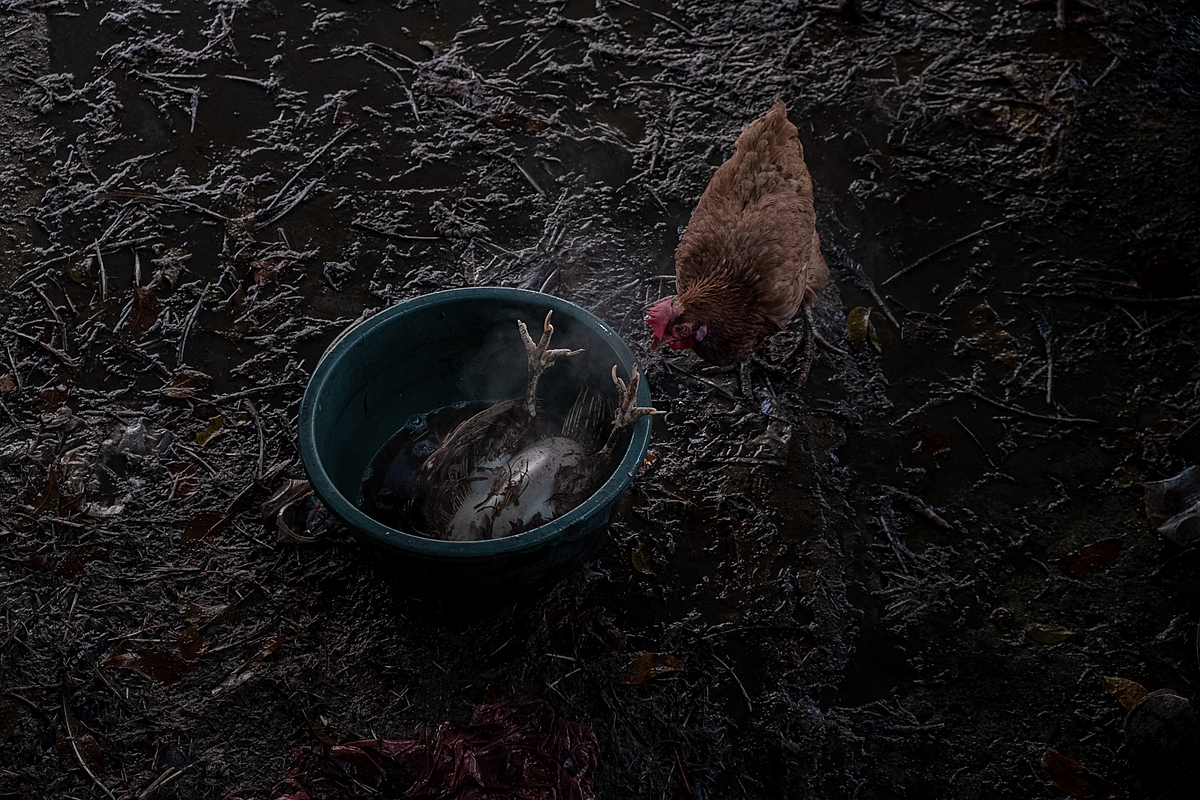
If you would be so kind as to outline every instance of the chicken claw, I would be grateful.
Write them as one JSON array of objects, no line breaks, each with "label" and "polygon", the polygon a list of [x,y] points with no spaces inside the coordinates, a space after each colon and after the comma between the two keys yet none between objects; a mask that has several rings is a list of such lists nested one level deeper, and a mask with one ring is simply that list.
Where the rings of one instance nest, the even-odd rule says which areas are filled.
[{"label": "chicken claw", "polygon": [[538,381],[545,370],[554,365],[558,358],[579,355],[584,350],[557,349],[549,350],[549,343],[555,329],[550,322],[552,310],[546,314],[543,326],[543,333],[539,342],[535,343],[529,333],[527,327],[523,321],[518,320],[518,326],[528,354],[528,369],[525,405],[530,417],[536,415],[536,398]]},{"label": "chicken claw", "polygon": [[666,415],[666,410],[657,410],[651,407],[636,407],[637,394],[640,377],[637,365],[634,364],[631,371],[631,378],[628,384],[619,377],[617,364],[612,367],[612,379],[618,390],[618,400],[611,432],[604,446],[598,454],[597,458],[607,458],[615,444],[617,433],[623,428],[633,424],[648,415]]}]

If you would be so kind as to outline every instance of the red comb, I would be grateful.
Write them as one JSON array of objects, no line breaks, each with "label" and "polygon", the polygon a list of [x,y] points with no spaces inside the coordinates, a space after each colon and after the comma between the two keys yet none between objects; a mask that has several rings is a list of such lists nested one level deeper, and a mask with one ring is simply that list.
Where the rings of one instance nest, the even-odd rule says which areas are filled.
[{"label": "red comb", "polygon": [[654,338],[659,341],[665,338],[667,327],[673,318],[679,314],[675,297],[668,297],[656,302],[647,309],[646,319],[652,330]]}]

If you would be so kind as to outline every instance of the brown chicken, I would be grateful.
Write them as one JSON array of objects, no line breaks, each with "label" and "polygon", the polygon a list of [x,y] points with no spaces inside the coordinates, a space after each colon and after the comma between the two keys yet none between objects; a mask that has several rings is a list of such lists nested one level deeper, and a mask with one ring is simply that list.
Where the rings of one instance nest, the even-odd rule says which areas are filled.
[{"label": "brown chicken", "polygon": [[[676,252],[677,295],[656,302],[646,314],[654,336],[654,350],[665,344],[676,350],[691,348],[704,360],[723,368],[745,361],[773,334],[783,330],[802,307],[810,306],[829,279],[816,228],[812,184],[796,129],[787,119],[785,104],[780,100],[762,117],[750,123],[736,141],[736,153],[718,168],[694,211]],[[811,355],[811,320],[809,324],[809,351]]]}]

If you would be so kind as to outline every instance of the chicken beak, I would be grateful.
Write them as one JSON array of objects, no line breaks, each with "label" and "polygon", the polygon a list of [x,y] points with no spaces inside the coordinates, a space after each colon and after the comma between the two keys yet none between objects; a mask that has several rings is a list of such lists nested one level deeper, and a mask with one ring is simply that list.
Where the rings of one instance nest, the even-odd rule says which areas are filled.
[{"label": "chicken beak", "polygon": [[658,350],[664,345],[664,340],[653,338],[649,348],[653,352]]}]

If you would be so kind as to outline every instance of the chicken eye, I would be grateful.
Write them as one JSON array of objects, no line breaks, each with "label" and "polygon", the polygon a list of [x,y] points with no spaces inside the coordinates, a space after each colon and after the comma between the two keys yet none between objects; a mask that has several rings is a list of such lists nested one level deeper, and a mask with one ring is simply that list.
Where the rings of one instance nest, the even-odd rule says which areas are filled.
[{"label": "chicken eye", "polygon": [[678,337],[684,339],[689,338],[692,333],[692,327],[691,323],[682,323],[674,327],[673,333]]}]

